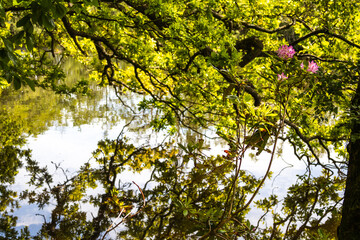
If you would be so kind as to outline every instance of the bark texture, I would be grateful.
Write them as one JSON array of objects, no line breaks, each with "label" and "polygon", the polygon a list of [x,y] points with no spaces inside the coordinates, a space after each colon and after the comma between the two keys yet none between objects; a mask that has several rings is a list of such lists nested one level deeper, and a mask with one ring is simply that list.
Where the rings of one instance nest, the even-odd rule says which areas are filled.
[{"label": "bark texture", "polygon": [[351,128],[351,134],[350,141],[347,148],[349,155],[348,170],[344,200],[342,214],[342,218],[341,223],[338,229],[338,240],[360,240],[360,108],[360,82],[358,82],[356,93],[352,101],[351,114],[354,118]]}]

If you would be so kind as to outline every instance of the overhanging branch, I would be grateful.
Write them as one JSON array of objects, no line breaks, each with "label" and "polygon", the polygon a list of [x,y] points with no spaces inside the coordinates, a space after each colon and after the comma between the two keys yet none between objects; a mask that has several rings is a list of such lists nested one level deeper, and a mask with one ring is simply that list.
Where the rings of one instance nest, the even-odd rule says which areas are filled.
[{"label": "overhanging branch", "polygon": [[323,34],[331,36],[341,40],[345,42],[351,46],[355,47],[360,49],[360,45],[354,43],[350,41],[344,37],[338,34],[332,33],[327,29],[321,29],[313,31],[312,32],[296,40],[289,44],[292,46],[294,46],[299,43],[313,36],[320,35],[318,34]]}]

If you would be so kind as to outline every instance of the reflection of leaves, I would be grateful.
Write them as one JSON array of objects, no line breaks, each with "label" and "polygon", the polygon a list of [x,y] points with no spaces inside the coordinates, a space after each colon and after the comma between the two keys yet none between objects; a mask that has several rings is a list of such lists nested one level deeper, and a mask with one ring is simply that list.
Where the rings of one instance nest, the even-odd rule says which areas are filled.
[{"label": "reflection of leaves", "polygon": [[[66,82],[63,87],[60,85],[56,86],[57,92],[67,93],[72,92],[72,94],[64,95],[58,95],[43,89],[38,88],[33,92],[26,88],[22,88],[22,92],[15,91],[10,88],[2,91],[0,101],[2,105],[18,119],[22,121],[23,125],[24,131],[35,135],[44,131],[49,127],[55,125],[67,125],[67,120],[72,119],[74,125],[78,126],[102,119],[107,124],[109,128],[116,124],[120,120],[118,114],[123,110],[116,105],[114,100],[109,100],[104,104],[102,100],[104,96],[102,87],[101,89],[88,82],[85,73],[81,71],[82,66],[70,60],[63,65],[64,70],[73,73],[72,77],[69,77],[64,80]],[[14,76],[14,84],[17,89],[24,85],[28,85],[33,91],[39,82],[30,78],[23,78],[23,80]],[[54,73],[54,79],[57,78],[57,82],[63,76],[57,69]],[[42,82],[41,86],[46,87],[48,83]]]},{"label": "reflection of leaves", "polygon": [[18,171],[18,168],[22,166],[20,159],[23,157],[29,157],[29,151],[19,149],[25,142],[24,138],[21,136],[22,132],[21,122],[15,120],[13,115],[2,109],[0,112],[0,129],[1,133],[0,138],[0,183],[14,183],[14,178]]},{"label": "reflection of leaves", "polygon": [[18,207],[18,193],[10,188],[8,185],[14,183],[17,174],[19,169],[22,165],[21,159],[28,159],[30,156],[30,151],[21,149],[25,141],[21,135],[22,131],[21,123],[4,109],[0,109],[0,133],[1,131],[0,140],[0,214],[0,234],[6,239],[24,239],[29,237],[29,232],[27,228],[23,229],[19,234],[15,228],[17,226],[16,221],[17,218],[8,214]]},{"label": "reflection of leaves", "polygon": [[[126,234],[130,234],[138,239],[142,236],[166,236],[166,232],[173,232],[172,237],[181,236],[200,236],[208,233],[211,228],[216,228],[216,224],[221,222],[221,218],[224,213],[221,209],[227,209],[226,200],[228,197],[227,192],[229,181],[226,177],[227,174],[233,171],[233,165],[221,157],[214,158],[210,157],[204,158],[200,155],[192,155],[193,161],[202,162],[196,167],[186,171],[186,165],[179,165],[183,157],[193,152],[192,147],[181,145],[185,152],[184,156],[179,155],[175,158],[167,159],[178,167],[164,168],[160,165],[154,165],[154,171],[156,187],[145,191],[145,195],[154,196],[147,201],[148,207],[144,208],[143,219],[136,218],[138,222],[146,223],[143,229],[134,222],[130,223],[129,230]],[[245,179],[247,188],[252,192],[250,185],[255,186],[256,181],[248,181],[246,176],[242,172],[241,179]],[[244,198],[237,197],[234,204],[240,208]],[[245,210],[232,217],[241,221],[241,216],[246,212]],[[160,214],[158,219],[149,222],[145,219],[152,219],[158,214]],[[159,221],[171,224],[166,226],[158,225]],[[234,227],[232,223],[221,228]],[[237,194],[245,191],[238,189],[238,190]],[[239,229],[243,227],[238,225]],[[164,215],[160,212],[167,213]]]},{"label": "reflection of leaves", "polygon": [[6,212],[2,212],[1,216],[0,217],[0,227],[3,239],[12,239],[17,240],[26,239],[30,239],[30,233],[28,227],[23,228],[20,233],[16,230],[16,220],[17,218],[13,216]]},{"label": "reflection of leaves", "polygon": [[[246,197],[255,192],[260,180],[240,169],[236,179],[234,175],[235,163],[221,156],[213,157],[208,157],[200,153],[204,145],[201,140],[198,144],[179,145],[180,152],[170,144],[164,144],[155,148],[143,147],[136,147],[121,136],[114,140],[106,139],[98,142],[98,148],[92,153],[97,163],[93,165],[86,163],[76,175],[60,184],[53,184],[52,179],[45,168],[39,167],[35,161],[29,160],[28,167],[31,177],[31,184],[37,186],[40,190],[23,192],[22,197],[42,208],[54,201],[55,207],[52,213],[53,225],[44,224],[39,237],[49,236],[73,238],[74,234],[81,234],[85,237],[98,236],[107,229],[110,224],[109,218],[117,218],[121,211],[129,212],[133,208],[137,208],[142,202],[142,193],[133,191],[129,184],[121,183],[119,178],[125,169],[140,173],[145,169],[152,169],[151,177],[144,187],[143,192],[146,199],[146,205],[140,213],[126,223],[127,229],[119,231],[119,237],[124,238],[125,236],[138,239],[146,238],[183,237],[192,238],[204,236],[213,237],[220,235],[231,239],[236,237],[255,238],[260,231],[265,235],[271,233],[272,227],[262,231],[245,217],[250,209],[244,208]],[[282,226],[288,219],[289,213],[295,219],[305,220],[312,211],[322,218],[331,212],[334,214],[335,208],[323,210],[322,206],[331,202],[339,201],[338,188],[342,188],[341,180],[335,178],[330,180],[327,175],[312,180],[302,177],[300,183],[290,188],[289,195],[284,202],[284,209],[286,216],[276,215],[274,219],[276,225]],[[267,213],[276,207],[279,202],[276,196],[271,196],[255,202],[257,207]],[[81,202],[94,206],[96,210],[92,219],[87,219],[85,213],[80,210]],[[98,188],[97,192],[89,194],[87,188]],[[287,231],[291,236],[295,236],[296,228]],[[308,231],[309,236],[316,236],[320,234],[313,231]],[[328,191],[321,198],[316,193],[321,191]],[[332,230],[320,233],[327,237]],[[319,207],[310,207],[315,202],[319,202]],[[198,163],[197,167],[190,167],[196,160]],[[277,236],[283,237],[279,231]],[[54,229],[55,224],[60,227]],[[77,224],[73,224],[76,218]]]},{"label": "reflection of leaves", "polygon": [[[153,170],[152,181],[154,188],[143,188],[147,203],[144,210],[127,223],[129,230],[121,231],[120,235],[132,236],[136,238],[156,236],[169,236],[169,231],[173,232],[171,237],[203,235],[218,226],[224,213],[221,209],[228,209],[227,202],[231,178],[229,174],[233,171],[234,165],[222,157],[206,157],[200,154],[194,155],[188,161],[195,161],[195,157],[201,165],[197,168],[188,169],[187,164],[182,164],[184,155],[179,154],[171,145],[165,145],[155,148],[138,148],[128,143],[124,137],[116,140],[104,140],[99,142],[98,149],[93,153],[98,165],[92,168],[89,163],[85,164],[77,175],[61,184],[54,184],[46,168],[40,167],[35,161],[29,160],[27,168],[31,174],[31,184],[35,185],[39,190],[33,191],[25,191],[21,197],[42,208],[54,201],[56,207],[52,211],[52,223],[44,224],[39,236],[70,237],[74,233],[86,236],[97,236],[109,226],[108,217],[116,217],[123,208],[127,211],[143,201],[141,194],[137,194],[125,184],[117,184],[120,173],[130,166],[131,170],[140,172],[147,167]],[[243,194],[254,191],[257,181],[243,172],[239,176],[240,181],[236,192],[230,191],[231,195],[234,194],[233,211],[233,217],[238,222],[243,222],[243,218],[247,210],[236,212],[244,202]],[[99,209],[94,215],[94,219],[87,221],[77,206],[81,201],[91,204]],[[243,232],[243,226],[231,221],[218,229],[223,234],[231,234],[228,229],[238,229],[238,232]],[[100,192],[86,197],[87,188],[101,186]],[[53,223],[61,227],[61,231],[52,229]],[[79,222],[73,225],[74,218]],[[200,140],[199,149],[203,146]],[[58,165],[55,169],[62,170]],[[97,227],[98,230],[89,230]]]},{"label": "reflection of leaves", "polygon": [[[73,96],[77,93],[90,94],[89,88],[83,79],[58,67],[58,57],[50,58],[48,52],[74,56],[96,71],[97,81],[117,87],[119,95],[125,90],[147,95],[140,106],[141,110],[154,112],[155,118],[138,120],[159,130],[169,130],[173,133],[181,125],[197,131],[199,126],[204,128],[215,127],[230,146],[228,157],[207,157],[198,142],[189,140],[178,147],[163,145],[161,149],[139,148],[124,141],[103,140],[94,155],[99,166],[83,169],[77,177],[68,181],[60,191],[50,184],[51,194],[57,201],[56,217],[63,217],[62,225],[50,224],[44,227],[44,238],[72,238],[54,230],[57,226],[68,227],[67,234],[74,230],[74,219],[89,227],[84,231],[95,240],[108,221],[109,208],[103,200],[114,196],[118,174],[126,168],[139,172],[145,169],[153,170],[152,183],[157,184],[156,188],[148,190],[150,207],[139,222],[131,225],[130,233],[144,238],[148,235],[165,239],[170,232],[181,236],[194,234],[225,238],[235,238],[235,234],[245,238],[256,238],[248,230],[253,227],[245,218],[246,209],[242,209],[244,199],[251,194],[259,181],[252,176],[240,171],[240,163],[246,160],[244,143],[263,151],[279,118],[274,112],[278,112],[291,123],[280,138],[291,142],[298,157],[306,159],[310,166],[315,158],[322,165],[316,155],[323,149],[330,155],[329,147],[332,142],[335,150],[344,153],[343,142],[331,139],[325,143],[319,136],[349,136],[349,125],[339,130],[338,114],[349,108],[355,85],[358,81],[357,46],[346,39],[358,32],[356,21],[356,1],[321,1],[317,4],[283,4],[276,3],[264,5],[255,1],[240,5],[235,1],[223,1],[216,5],[201,1],[193,1],[185,6],[180,2],[141,4],[134,1],[128,4],[94,0],[76,1],[18,1],[1,2],[0,21],[2,37],[21,31],[14,38],[3,38],[4,44],[0,50],[0,75],[17,89],[29,85],[31,89],[37,86]],[[52,96],[33,94],[40,99],[35,103],[21,106],[24,110],[35,109],[29,114],[14,110],[13,114],[23,120],[27,132],[39,133],[47,128],[52,120],[61,120],[64,115]],[[290,20],[285,17],[304,11],[309,12],[302,22],[293,22],[281,31],[293,29],[304,36],[301,43],[307,51],[306,55],[300,52],[293,59],[284,62],[272,56],[276,46],[282,44],[277,33],[281,33],[276,24]],[[315,202],[316,192],[324,187],[302,179],[306,184],[289,189],[290,199],[285,201],[287,218],[291,219],[287,229],[297,238],[295,219],[310,219],[303,208],[312,206],[306,197]],[[69,107],[67,114],[71,115],[75,126],[103,116],[115,125],[120,114],[108,115],[107,107],[99,108],[99,95],[94,94],[90,104],[84,99],[63,97],[63,103]],[[88,223],[76,208],[85,188],[97,184],[104,188],[104,193],[93,198],[93,204],[101,210],[93,223]],[[306,71],[299,68],[299,58],[321,58],[323,70],[319,74],[305,75]],[[45,169],[29,163],[36,184],[43,186],[49,180]],[[240,88],[234,96],[233,84],[241,79],[246,79],[248,88]],[[125,189],[121,200],[136,201],[136,195]],[[186,202],[186,209],[181,211],[172,202],[177,198]],[[264,236],[281,239],[289,236],[275,236],[281,227],[272,233],[264,231]],[[283,72],[290,77],[285,81],[278,81],[276,75]],[[327,214],[315,205],[313,213],[321,217]],[[62,81],[65,73],[78,79],[69,84],[69,79]],[[271,200],[260,202],[260,208],[269,209]],[[332,37],[322,37],[315,41],[310,40],[318,33]],[[355,47],[354,51],[343,51],[349,46]],[[14,50],[14,44],[27,47]],[[250,30],[252,37],[242,35]],[[318,183],[323,182],[321,178],[312,179]],[[281,16],[272,12],[287,12]],[[315,136],[310,142],[306,135]],[[307,35],[311,28],[318,29]],[[268,130],[261,134],[262,127]],[[331,60],[325,56],[335,56]],[[13,28],[15,22],[19,29]],[[21,101],[19,95],[15,102]],[[345,26],[342,30],[336,26]]]}]

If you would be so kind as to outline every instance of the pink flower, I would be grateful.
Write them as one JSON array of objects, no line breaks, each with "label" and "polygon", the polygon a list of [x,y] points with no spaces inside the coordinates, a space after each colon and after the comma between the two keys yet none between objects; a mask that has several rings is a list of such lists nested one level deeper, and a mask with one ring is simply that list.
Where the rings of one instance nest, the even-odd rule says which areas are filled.
[{"label": "pink flower", "polygon": [[288,79],[288,78],[284,73],[280,74],[282,75],[278,74],[278,80],[280,81],[281,80]]},{"label": "pink flower", "polygon": [[309,72],[316,73],[318,70],[318,65],[313,61],[309,62],[309,63],[307,71]]},{"label": "pink flower", "polygon": [[303,61],[300,65],[301,69],[304,69],[304,64]]},{"label": "pink flower", "polygon": [[295,54],[296,53],[292,46],[291,46],[284,45],[280,47],[277,52],[278,57],[282,58],[282,59],[286,60],[293,57]]}]

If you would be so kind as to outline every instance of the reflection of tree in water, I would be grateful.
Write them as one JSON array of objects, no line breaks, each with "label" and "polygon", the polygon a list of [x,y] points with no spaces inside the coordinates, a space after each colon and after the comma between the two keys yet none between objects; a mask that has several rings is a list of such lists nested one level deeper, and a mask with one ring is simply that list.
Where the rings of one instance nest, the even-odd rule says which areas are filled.
[{"label": "reflection of tree in water", "polygon": [[[3,233],[4,231],[4,239],[16,239],[18,235],[14,228],[16,225],[16,217],[12,216],[12,209],[18,207],[18,193],[12,190],[10,186],[14,183],[16,174],[18,173],[18,169],[23,165],[22,160],[30,158],[30,151],[21,149],[25,142],[25,140],[22,136],[23,129],[20,123],[15,119],[13,115],[9,113],[4,109],[0,109],[0,129],[1,133],[0,140],[0,214],[0,228]],[[22,235],[27,235],[26,230],[21,234]]]},{"label": "reflection of tree in water", "polygon": [[[38,88],[34,91],[28,88],[24,88],[21,92],[9,88],[2,90],[0,98],[1,105],[17,119],[24,127],[24,133],[35,135],[42,133],[52,126],[68,126],[70,122],[74,126],[79,126],[83,124],[88,124],[92,122],[106,122],[108,129],[118,123],[119,119],[124,116],[123,109],[118,107],[118,102],[112,91],[109,87],[100,87],[93,83],[89,83],[85,94],[81,93],[63,94],[57,94],[52,91]],[[88,82],[88,75],[83,66],[71,59],[63,62],[63,70],[69,74],[64,81],[69,88],[81,79]]]},{"label": "reflection of tree in water", "polygon": [[[114,98],[109,100],[109,88],[102,88],[95,85],[97,84],[90,84],[86,94],[81,93],[63,94],[56,94],[52,91],[38,88],[34,91],[28,88],[24,88],[20,91],[15,91],[11,88],[2,89],[0,99],[1,106],[0,123],[1,136],[0,139],[0,159],[1,163],[0,172],[0,189],[1,193],[0,206],[1,216],[0,227],[6,234],[6,239],[16,239],[16,231],[12,228],[16,226],[16,218],[8,213],[18,206],[18,193],[10,189],[9,185],[13,184],[15,177],[22,166],[24,161],[30,157],[30,150],[22,150],[26,140],[25,136],[35,136],[43,133],[52,126],[80,126],[83,124],[96,123],[101,121],[106,123],[106,129],[111,129],[114,125],[118,123],[122,110],[117,105]],[[83,66],[70,59],[62,65],[64,71],[71,75],[64,80],[69,88],[80,79],[87,80],[87,74]],[[39,199],[42,199],[44,193],[39,193]],[[37,174],[42,174],[38,170]],[[105,96],[107,101],[104,101]]]},{"label": "reflection of tree in water", "polygon": [[[128,140],[121,133],[115,141],[107,139],[99,141],[98,148],[94,153],[95,163],[86,163],[75,175],[60,183],[55,183],[45,167],[40,166],[30,158],[29,152],[18,149],[23,142],[1,140],[12,144],[11,148],[2,147],[3,161],[14,165],[4,164],[1,170],[13,178],[21,164],[20,158],[27,159],[27,170],[32,175],[31,182],[38,189],[24,191],[19,198],[38,205],[40,209],[55,204],[50,216],[44,216],[44,222],[37,238],[72,239],[80,236],[84,239],[100,239],[112,223],[121,221],[129,211],[140,211],[135,216],[126,218],[123,224],[126,228],[115,228],[120,238],[127,239],[144,239],[148,238],[167,239],[170,235],[172,239],[199,238],[233,239],[240,236],[249,239],[255,239],[261,236],[285,236],[278,230],[286,221],[289,227],[286,231],[286,237],[293,238],[303,233],[303,229],[296,229],[295,224],[300,221],[314,226],[308,233],[316,232],[319,226],[333,234],[340,215],[337,206],[341,200],[337,194],[342,182],[335,176],[331,176],[326,172],[315,179],[306,174],[298,179],[298,183],[289,189],[288,195],[283,201],[283,210],[271,213],[280,202],[274,194],[253,203],[265,214],[256,222],[250,222],[248,216],[253,198],[262,179],[257,179],[240,168],[244,150],[240,149],[254,148],[259,151],[268,143],[260,137],[244,143],[249,146],[242,146],[236,138],[225,134],[220,136],[229,143],[229,149],[224,156],[207,156],[203,153],[208,150],[207,132],[191,122],[186,122],[188,129],[181,128],[185,122],[176,122],[168,112],[151,107],[152,101],[139,95],[131,94],[120,95],[108,88],[101,88],[90,84],[87,96],[75,93],[61,96],[39,89],[34,92],[24,89],[20,95],[7,90],[3,91],[1,100],[4,107],[3,124],[4,132],[15,132],[9,138],[20,139],[22,134],[40,134],[49,127],[67,125],[69,120],[75,126],[99,121],[104,122],[106,130],[122,121],[128,122],[128,131],[137,134],[134,139]],[[140,186],[145,198],[146,207],[141,207],[143,200],[141,192],[131,183],[122,183],[120,174],[129,171],[140,173],[146,169],[151,170],[151,177],[144,186]],[[148,146],[135,144],[138,140],[154,134],[153,128],[171,135],[158,145],[150,142]],[[6,237],[14,237],[18,234],[14,229],[16,219],[3,210],[3,227],[10,234]],[[16,203],[16,193],[2,185],[2,209]],[[78,78],[86,78],[83,72],[75,72],[76,66],[72,63],[73,78],[67,79],[69,85]],[[96,209],[91,215],[80,209],[82,205],[92,206]],[[262,220],[273,214],[272,226],[264,227]],[[270,132],[270,127],[253,126],[254,135],[244,139],[251,139],[260,128]],[[319,213],[320,217],[314,220],[309,218],[313,212]],[[97,189],[95,194],[88,194],[90,188]],[[3,179],[4,184],[11,183],[12,179]],[[173,121],[172,127],[166,126],[169,121]],[[63,171],[62,167],[57,165],[57,171]],[[177,139],[176,144],[170,139]],[[11,125],[13,130],[7,129]]]},{"label": "reflection of tree in water", "polygon": [[[32,0],[12,1],[2,1],[0,8],[1,41],[0,52],[0,86],[10,83],[17,89],[41,87],[66,95],[61,103],[69,109],[63,112],[51,96],[40,97],[34,93],[36,104],[21,105],[22,111],[9,107],[9,117],[23,122],[23,132],[37,134],[54,124],[66,123],[66,119],[75,126],[105,118],[108,125],[118,124],[121,115],[128,122],[136,115],[136,120],[131,127],[138,132],[137,145],[132,145],[123,138],[100,141],[93,158],[99,162],[86,165],[74,176],[59,184],[50,182],[53,176],[28,158],[28,171],[33,174],[32,183],[41,188],[34,192],[26,192],[21,196],[42,207],[52,202],[57,203],[49,219],[44,215],[44,224],[38,238],[70,239],[74,238],[97,239],[110,225],[110,218],[142,202],[142,195],[115,182],[128,167],[137,172],[149,167],[153,172],[152,182],[142,187],[147,205],[135,216],[127,218],[128,229],[120,233],[131,238],[194,238],[197,234],[202,238],[233,239],[239,236],[246,239],[324,239],[335,238],[335,229],[339,224],[341,194],[344,188],[348,163],[349,167],[342,223],[339,232],[343,239],[357,238],[359,230],[359,159],[356,146],[358,138],[359,73],[358,58],[360,46],[355,41],[359,31],[357,1],[290,1],[269,1],[267,5],[260,1],[171,1],[68,1]],[[288,190],[288,195],[282,200],[272,195],[256,201],[254,197],[272,174],[270,170],[278,151],[278,141],[293,146],[294,159],[305,161],[307,169]],[[101,85],[112,86],[124,104],[112,114],[109,103],[102,103],[102,90],[97,94],[80,71],[70,63],[61,70],[57,64],[63,56],[72,56],[91,68],[90,78],[94,78]],[[139,146],[139,138],[143,138],[148,127],[175,135],[181,126],[199,134],[189,134],[183,143],[164,145],[168,139],[159,145]],[[242,169],[243,160],[252,149],[260,156],[269,156],[264,176],[257,180]],[[204,156],[206,139],[201,129],[216,129],[216,135],[229,144],[225,156]],[[98,207],[97,213],[87,219],[78,206],[82,200]],[[250,207],[256,207],[265,213],[257,222],[244,215]],[[16,152],[13,166],[5,162],[3,171],[9,169],[10,181],[20,163]],[[100,183],[100,194],[89,197],[83,196],[87,187],[94,187]],[[14,131],[13,139],[18,139],[17,124],[4,121],[4,130]],[[2,149],[9,157],[20,148],[6,152],[7,141],[3,140]],[[5,214],[3,223],[7,235],[11,231]],[[344,146],[345,141],[351,141],[348,148],[349,158]],[[313,174],[315,166],[322,169],[321,174]],[[73,79],[63,79],[65,74],[73,74]],[[126,96],[133,98],[135,105],[128,103]],[[90,95],[83,100],[78,93]]]},{"label": "reflection of tree in water", "polygon": [[[138,214],[128,221],[128,230],[121,232],[121,236],[139,239],[152,236],[165,237],[170,235],[176,238],[185,235],[205,234],[211,230],[211,225],[221,218],[228,219],[228,211],[239,210],[245,201],[244,193],[254,191],[257,181],[250,176],[246,176],[244,172],[240,172],[239,176],[242,181],[247,183],[245,187],[241,187],[242,191],[230,189],[232,179],[229,174],[233,171],[234,163],[228,159],[221,157],[205,157],[202,153],[202,143],[189,143],[180,154],[169,142],[152,148],[144,146],[138,148],[130,143],[120,134],[117,140],[100,140],[97,150],[93,153],[96,164],[87,163],[75,177],[61,184],[52,184],[50,175],[44,169],[40,169],[33,160],[28,162],[33,184],[43,188],[41,200],[34,197],[40,193],[27,192],[22,196],[44,205],[53,200],[56,204],[48,224],[43,225],[41,237],[50,236],[56,239],[63,238],[73,238],[75,233],[87,239],[97,239],[109,226],[111,218],[116,218],[123,208],[127,212],[134,208],[141,208],[142,198],[140,192],[130,188],[128,183],[120,183],[119,174],[126,170],[138,172],[148,169],[152,170],[151,178],[142,188],[145,198],[146,205]],[[97,207],[97,211],[89,222],[86,218],[86,214],[79,211],[77,207],[82,202],[87,202]],[[103,189],[98,195],[86,196],[87,188],[96,186]],[[242,209],[234,221],[243,221],[243,217],[247,210]],[[69,226],[61,231],[53,226]],[[198,161],[195,168],[188,167]],[[76,217],[77,225],[72,224]],[[244,226],[239,228],[245,231]],[[228,208],[234,206],[232,210]]]},{"label": "reflection of tree in water", "polygon": [[[86,163],[76,175],[63,182],[55,183],[45,167],[40,166],[30,158],[29,152],[21,152],[18,148],[14,147],[16,161],[10,161],[18,164],[9,170],[15,176],[17,168],[21,166],[20,157],[25,156],[27,160],[27,169],[31,176],[31,184],[38,189],[24,191],[19,197],[42,208],[54,205],[50,216],[44,216],[44,222],[37,238],[72,239],[80,236],[84,239],[101,239],[113,221],[119,222],[131,211],[140,211],[135,216],[126,218],[122,224],[126,229],[119,227],[113,230],[123,239],[144,239],[148,238],[165,239],[170,236],[174,239],[208,237],[232,239],[240,236],[251,239],[266,235],[283,236],[276,229],[286,221],[307,221],[314,211],[320,211],[324,216],[333,215],[322,227],[334,233],[334,224],[339,220],[337,188],[329,189],[325,186],[341,186],[341,181],[325,174],[314,181],[309,178],[300,178],[298,184],[294,185],[284,203],[284,216],[280,211],[274,213],[273,225],[264,229],[261,220],[272,211],[279,202],[275,194],[254,203],[264,211],[264,216],[257,222],[250,222],[247,217],[251,206],[249,202],[261,181],[240,168],[243,155],[239,158],[237,153],[231,151],[238,148],[232,145],[225,156],[207,156],[203,153],[208,150],[207,132],[200,129],[186,130],[179,128],[175,133],[169,128],[162,128],[159,119],[167,116],[160,111],[138,108],[138,103],[147,100],[137,95],[116,95],[107,89],[91,86],[87,96],[73,94],[64,98],[39,89],[34,92],[24,90],[20,98],[7,90],[2,93],[8,99],[3,101],[11,117],[5,119],[19,119],[26,124],[22,126],[9,122],[15,129],[18,125],[18,136],[30,130],[35,136],[53,125],[66,125],[69,118],[77,126],[94,121],[104,120],[108,127],[119,123],[120,119],[128,123],[128,130],[138,134],[136,138],[141,139],[154,132],[148,130],[154,127],[172,135],[172,139],[179,139],[176,143],[167,138],[157,146],[152,143],[148,145],[130,144],[137,139],[126,139],[122,132],[116,140],[107,139],[99,141],[98,148],[93,155],[95,162]],[[145,197],[146,207],[142,207],[143,198],[141,193],[132,183],[122,183],[120,175],[128,171],[140,173],[147,169],[151,172],[151,177],[141,189]],[[2,201],[3,208],[15,201],[15,193],[2,186],[2,196],[10,196],[8,201]],[[12,238],[17,234],[12,225],[4,225]],[[96,207],[92,214],[81,210],[84,205]],[[289,237],[299,234],[295,227],[286,231]],[[4,212],[3,219],[10,219],[15,225],[15,219]],[[327,208],[319,207],[332,200],[334,205]],[[117,97],[121,99],[121,107],[113,100]],[[328,195],[319,197],[320,191],[327,191]],[[90,188],[97,189],[93,195],[88,194]],[[228,138],[229,142],[236,145],[236,139]],[[57,166],[57,171],[64,171],[61,166]],[[23,142],[13,142],[14,146]],[[10,157],[9,152],[3,152]]]},{"label": "reflection of tree in water", "polygon": [[[39,238],[72,239],[81,236],[82,239],[101,239],[110,227],[121,223],[127,228],[117,227],[110,234],[116,233],[120,239],[185,239],[209,238],[222,239],[235,239],[241,236],[247,239],[256,239],[260,236],[282,234],[275,229],[290,217],[298,220],[308,218],[315,211],[323,211],[325,216],[331,211],[334,218],[330,218],[323,226],[328,228],[329,232],[334,231],[332,223],[338,216],[335,205],[328,208],[322,207],[325,202],[337,199],[337,188],[327,188],[341,182],[338,178],[324,174],[315,181],[310,178],[300,178],[297,184],[292,187],[284,203],[284,216],[281,211],[273,213],[276,217],[272,226],[264,228],[260,221],[275,208],[279,201],[276,196],[272,195],[256,202],[255,205],[263,210],[264,214],[258,222],[250,222],[246,216],[250,209],[249,201],[255,192],[261,180],[240,169],[240,160],[233,156],[206,156],[203,152],[208,148],[203,140],[191,141],[177,145],[172,142],[167,141],[155,146],[146,145],[136,146],[121,132],[116,140],[105,139],[98,142],[98,147],[93,154],[93,159],[84,165],[77,174],[61,183],[54,183],[46,168],[39,167],[35,161],[28,159],[27,168],[31,176],[31,184],[39,188],[34,191],[24,191],[20,197],[36,204],[41,208],[48,205],[55,204],[50,216],[44,216],[44,223],[38,235]],[[123,182],[121,175],[127,171],[139,173],[148,169],[151,173],[150,178],[139,189],[131,183]],[[287,229],[287,237],[295,236],[300,233],[295,229]],[[85,205],[92,205],[94,209],[91,214],[80,209]],[[319,192],[328,191],[327,196],[320,196]],[[57,171],[63,171],[60,166]],[[97,191],[88,191],[93,188]]]},{"label": "reflection of tree in water", "polygon": [[[99,142],[99,148],[96,152],[99,168],[90,168],[90,165],[85,165],[78,175],[62,183],[53,183],[52,177],[47,171],[47,167],[38,166],[30,157],[30,151],[19,150],[26,140],[22,135],[37,135],[42,133],[52,126],[68,126],[70,120],[73,126],[79,126],[93,122],[103,122],[108,130],[121,120],[130,122],[129,129],[138,134],[138,138],[145,138],[152,126],[149,122],[161,113],[155,111],[138,109],[138,104],[143,98],[132,94],[116,96],[111,89],[90,85],[87,95],[79,94],[61,95],[39,88],[35,91],[25,88],[19,93],[7,88],[2,91],[0,100],[4,106],[1,125],[4,133],[13,134],[9,136],[2,134],[2,140],[1,159],[4,163],[1,170],[7,178],[2,178],[2,183],[7,185],[13,182],[18,170],[22,165],[22,161],[27,161],[26,169],[32,174],[31,184],[38,188],[33,191],[27,190],[20,194],[20,199],[25,199],[30,203],[36,204],[41,208],[56,203],[49,221],[44,215],[44,224],[40,237],[52,236],[57,239],[73,238],[82,232],[84,235],[95,236],[103,232],[104,228],[108,227],[110,218],[116,216],[123,207],[128,211],[127,205],[132,208],[138,198],[133,190],[127,190],[126,186],[114,185],[115,178],[110,182],[111,176],[106,174],[116,175],[126,170],[140,172],[144,169],[152,168],[158,174],[163,174],[159,170],[164,171],[167,165],[162,165],[166,158],[171,158],[176,152],[175,148],[165,155],[165,148],[172,149],[168,143],[154,148],[136,147],[127,143],[123,139],[113,140],[104,140]],[[3,220],[8,219],[13,224],[1,225],[8,233],[7,238],[14,238],[18,234],[15,230],[16,222],[15,218],[3,211],[8,207],[16,207],[17,201],[17,193],[2,185],[1,190],[2,195],[1,206]],[[80,70],[82,66],[70,61],[64,63],[64,71],[68,71],[67,67],[71,66],[71,76],[65,80],[70,85],[80,78],[86,78],[86,74]],[[102,210],[95,216],[96,221],[87,221],[86,214],[78,209],[80,202],[88,202]],[[105,195],[85,197],[87,188],[92,187],[99,182],[105,191]],[[184,130],[186,137],[186,141],[193,141],[201,136],[190,131]],[[150,189],[144,188],[144,192],[156,191],[150,195],[158,194],[157,189]],[[167,161],[170,166],[176,166],[177,162]],[[171,170],[166,180],[170,180],[173,174]],[[83,225],[73,222],[82,220],[84,221]],[[186,170],[185,161],[180,168]],[[119,108],[118,97],[120,98],[122,104]],[[61,167],[57,166],[58,171],[62,171]],[[146,202],[151,202],[147,195]],[[25,229],[24,236],[29,233]],[[97,226],[90,226],[96,222]]]}]

